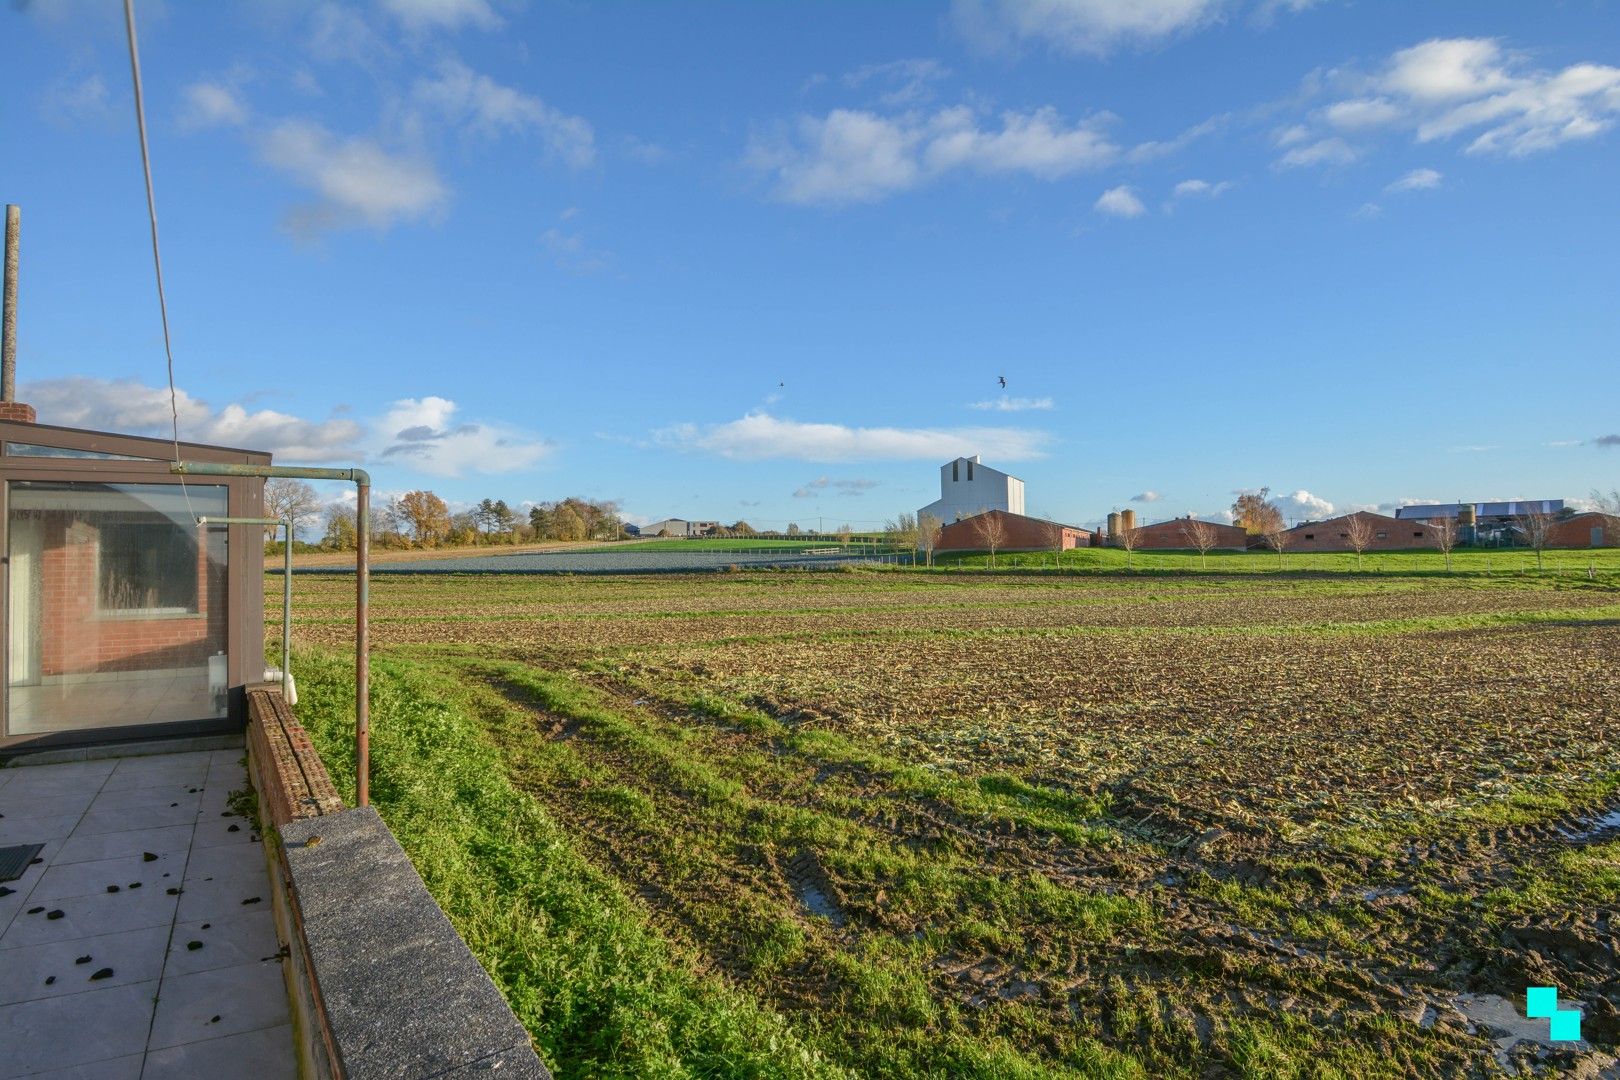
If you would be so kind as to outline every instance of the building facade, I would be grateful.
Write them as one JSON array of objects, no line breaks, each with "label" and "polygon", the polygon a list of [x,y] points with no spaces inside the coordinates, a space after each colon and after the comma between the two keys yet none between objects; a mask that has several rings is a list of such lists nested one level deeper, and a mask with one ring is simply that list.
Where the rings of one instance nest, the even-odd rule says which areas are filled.
[{"label": "building facade", "polygon": [[1406,520],[1366,511],[1361,511],[1318,522],[1308,522],[1287,531],[1290,537],[1288,550],[1303,552],[1354,552],[1352,529],[1358,526],[1367,530],[1364,551],[1384,551],[1439,548],[1439,541],[1435,530],[1422,521]]},{"label": "building facade", "polygon": [[998,510],[994,510],[957,520],[942,527],[936,551],[987,551],[991,546],[987,528],[999,531],[995,545],[996,551],[1052,551],[1092,546],[1092,534],[1085,529]]},{"label": "building facade", "polygon": [[1024,482],[1020,479],[982,464],[978,454],[970,458],[960,457],[940,467],[941,498],[917,511],[919,516],[929,515],[946,525],[991,510],[1022,516],[1025,512]]},{"label": "building facade", "polygon": [[1595,548],[1620,546],[1620,516],[1596,512],[1577,514],[1550,524],[1547,537],[1547,546],[1557,548]]},{"label": "building facade", "polygon": [[[1198,546],[1193,540],[1191,530],[1196,521],[1189,518],[1178,518],[1171,520],[1138,527],[1134,529],[1134,547],[1143,550],[1196,550]],[[1241,527],[1216,522],[1200,521],[1196,523],[1213,531],[1215,541],[1210,550],[1246,550],[1248,539],[1246,531]]]}]

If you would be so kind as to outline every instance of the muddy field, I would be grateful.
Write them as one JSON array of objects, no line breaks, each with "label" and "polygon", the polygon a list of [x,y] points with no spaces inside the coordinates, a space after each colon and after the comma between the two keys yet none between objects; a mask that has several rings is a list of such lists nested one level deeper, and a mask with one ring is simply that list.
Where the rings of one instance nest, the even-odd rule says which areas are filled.
[{"label": "muddy field", "polygon": [[[781,1018],[805,1074],[900,1076],[1489,1076],[1511,1071],[1609,1073],[1620,1050],[1620,742],[1614,735],[1620,677],[1620,582],[1471,576],[1131,579],[861,572],[582,579],[436,576],[380,579],[373,585],[376,651],[413,686],[438,689],[484,727],[515,790],[534,803],[692,976]],[[337,651],[348,643],[352,581],[299,575],[294,639]],[[1584,1043],[1545,1045],[1505,1021],[1530,985],[1551,985],[1582,1008]],[[524,1017],[549,1055],[583,1075],[616,1075],[613,1049],[576,1047],[540,1006]],[[268,623],[279,626],[279,581],[266,599]]]}]

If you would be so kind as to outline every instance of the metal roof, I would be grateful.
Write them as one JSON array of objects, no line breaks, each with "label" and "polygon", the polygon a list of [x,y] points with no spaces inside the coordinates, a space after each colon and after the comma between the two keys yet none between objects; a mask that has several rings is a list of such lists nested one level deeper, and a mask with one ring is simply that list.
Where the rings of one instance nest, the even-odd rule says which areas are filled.
[{"label": "metal roof", "polygon": [[1493,518],[1514,517],[1530,513],[1555,514],[1565,509],[1565,501],[1561,499],[1484,502],[1469,504],[1455,503],[1414,505],[1398,508],[1395,515],[1399,519],[1456,518],[1462,506],[1472,505],[1477,518]]}]

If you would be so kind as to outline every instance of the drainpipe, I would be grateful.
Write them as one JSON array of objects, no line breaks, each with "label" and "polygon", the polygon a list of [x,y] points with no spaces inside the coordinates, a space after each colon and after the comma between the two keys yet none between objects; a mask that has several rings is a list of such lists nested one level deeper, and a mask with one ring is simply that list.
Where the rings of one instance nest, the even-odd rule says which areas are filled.
[{"label": "drainpipe", "polygon": [[[266,478],[278,477],[353,482],[357,487],[356,602],[356,801],[361,808],[369,805],[369,510],[371,479],[363,469],[330,469],[177,461],[170,464],[170,472],[177,475],[228,476]],[[289,572],[284,589],[291,589]]]}]

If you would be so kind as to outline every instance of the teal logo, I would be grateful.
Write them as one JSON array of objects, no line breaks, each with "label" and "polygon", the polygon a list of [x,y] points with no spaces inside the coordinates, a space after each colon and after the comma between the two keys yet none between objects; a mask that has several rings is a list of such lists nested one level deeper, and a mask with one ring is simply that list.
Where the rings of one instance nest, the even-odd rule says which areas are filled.
[{"label": "teal logo", "polygon": [[1528,987],[1526,993],[1526,1018],[1547,1018],[1549,1022],[1549,1041],[1578,1041],[1582,1038],[1580,1032],[1581,1014],[1577,1009],[1562,1009],[1558,1007],[1556,987]]}]

